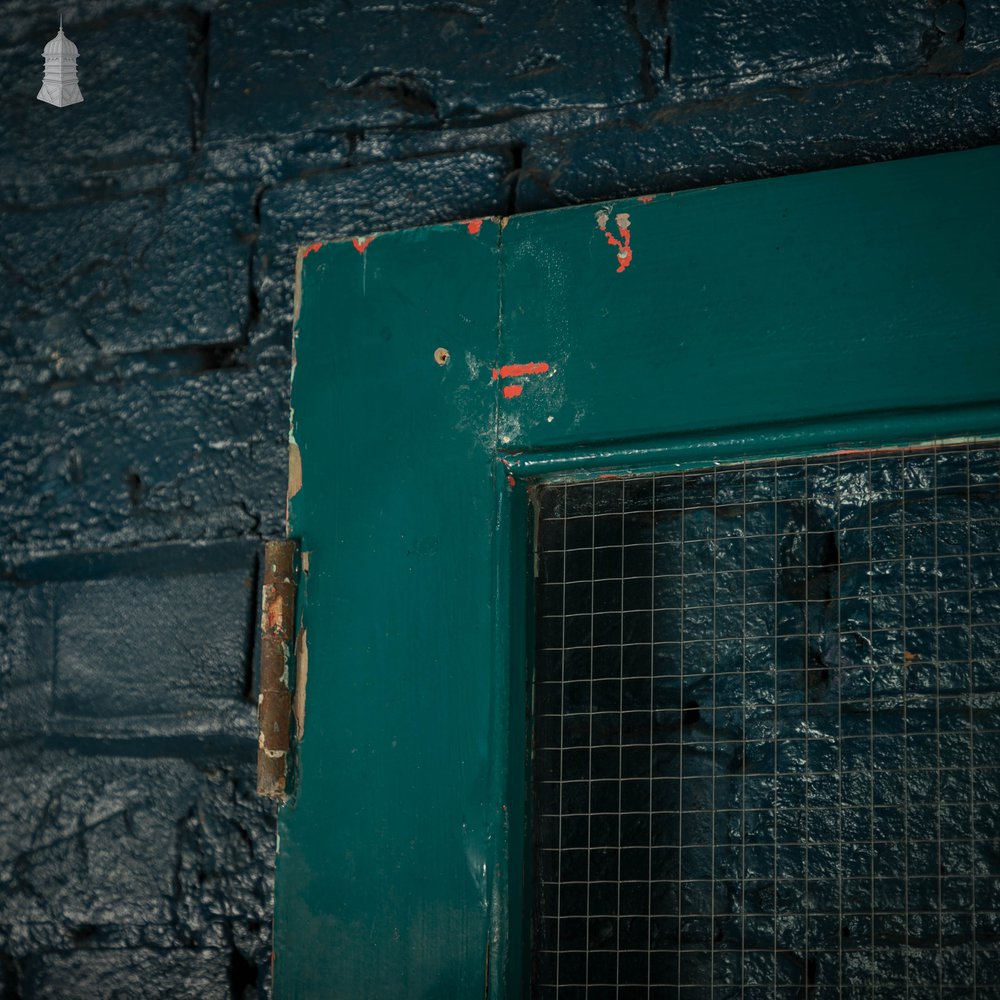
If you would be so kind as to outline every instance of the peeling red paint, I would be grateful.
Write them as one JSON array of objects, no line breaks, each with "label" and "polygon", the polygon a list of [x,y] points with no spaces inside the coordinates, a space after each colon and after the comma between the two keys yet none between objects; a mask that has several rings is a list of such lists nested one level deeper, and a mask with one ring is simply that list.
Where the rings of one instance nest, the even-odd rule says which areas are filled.
[{"label": "peeling red paint", "polygon": [[[516,483],[514,476],[508,473],[507,477],[507,482],[510,487],[515,487]],[[506,809],[506,806],[503,808]]]},{"label": "peeling red paint", "polygon": [[606,230],[610,213],[603,209],[596,212],[595,216],[598,229],[605,235],[609,244],[618,247],[617,258],[619,263],[617,273],[624,271],[632,261],[632,251],[630,245],[630,219],[628,213],[618,213],[615,217],[615,221],[619,234],[619,239]]},{"label": "peeling red paint", "polygon": [[503,393],[504,397],[510,399],[518,396],[523,392],[523,387],[519,384],[511,384],[503,387]]},{"label": "peeling red paint", "polygon": [[485,220],[481,218],[479,219],[464,220],[464,223],[467,227],[469,233],[476,236],[480,231]]},{"label": "peeling red paint", "polygon": [[358,237],[353,237],[352,240],[354,247],[359,253],[363,253],[370,244],[375,238],[375,234]]},{"label": "peeling red paint", "polygon": [[302,256],[303,259],[313,252],[320,250],[322,247],[322,242],[315,242],[304,249]]},{"label": "peeling red paint", "polygon": [[543,373],[549,370],[549,363],[541,362],[533,362],[524,364],[512,364],[503,366],[498,369],[492,369],[492,381],[502,378],[518,377],[529,374],[536,374]]},{"label": "peeling red paint", "polygon": [[645,196],[639,196],[638,199],[641,203],[646,204],[650,203],[654,200],[655,196],[653,195],[647,195]]}]

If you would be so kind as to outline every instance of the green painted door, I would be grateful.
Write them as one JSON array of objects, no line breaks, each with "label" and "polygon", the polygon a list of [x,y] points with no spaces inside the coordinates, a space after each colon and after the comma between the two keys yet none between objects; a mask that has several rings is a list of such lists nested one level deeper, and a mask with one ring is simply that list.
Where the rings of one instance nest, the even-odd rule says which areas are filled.
[{"label": "green painted door", "polygon": [[575,208],[500,220],[478,220],[307,248],[301,252],[292,400],[293,452],[302,464],[290,498],[289,530],[309,556],[299,591],[309,675],[291,798],[280,813],[275,928],[275,991],[277,997],[440,998],[525,995],[528,842],[526,694],[530,670],[532,517],[528,490],[537,482],[1000,433],[1000,147],[977,151]]}]

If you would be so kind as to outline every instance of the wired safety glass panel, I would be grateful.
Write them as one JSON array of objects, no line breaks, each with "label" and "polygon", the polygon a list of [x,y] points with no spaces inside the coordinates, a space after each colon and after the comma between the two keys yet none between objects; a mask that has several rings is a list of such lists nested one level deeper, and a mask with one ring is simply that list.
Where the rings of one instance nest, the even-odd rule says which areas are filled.
[{"label": "wired safety glass panel", "polygon": [[535,997],[837,1000],[858,997],[1000,997],[1000,449],[974,444],[778,461],[539,488],[532,784],[534,886],[532,989]]}]

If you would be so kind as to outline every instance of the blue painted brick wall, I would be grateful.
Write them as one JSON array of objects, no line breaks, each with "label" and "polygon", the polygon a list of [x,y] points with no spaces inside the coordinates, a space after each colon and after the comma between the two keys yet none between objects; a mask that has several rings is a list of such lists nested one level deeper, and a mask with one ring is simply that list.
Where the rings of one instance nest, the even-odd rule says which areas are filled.
[{"label": "blue painted brick wall", "polygon": [[507,213],[1000,142],[1000,0],[892,0],[864,5],[848,0],[643,0],[364,4],[333,0],[146,4],[140,0],[70,0],[62,5],[68,35],[79,47],[84,104],[60,110],[37,102],[42,47],[54,33],[56,12],[31,0],[0,0],[0,879],[0,999],[80,997],[255,997],[267,995],[275,816],[254,794],[254,629],[260,541],[282,535],[290,325],[295,246],[304,242],[492,213]]}]

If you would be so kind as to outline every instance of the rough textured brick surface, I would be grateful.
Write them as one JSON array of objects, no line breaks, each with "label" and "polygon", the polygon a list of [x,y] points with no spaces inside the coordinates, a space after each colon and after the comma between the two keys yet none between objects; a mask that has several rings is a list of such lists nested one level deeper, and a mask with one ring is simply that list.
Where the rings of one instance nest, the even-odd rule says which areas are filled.
[{"label": "rough textured brick surface", "polygon": [[267,366],[257,371],[218,369],[193,378],[137,378],[95,383],[82,379],[72,387],[53,389],[18,379],[19,390],[0,398],[0,423],[9,430],[0,443],[0,472],[5,484],[0,499],[4,563],[42,552],[67,551],[155,542],[280,534],[282,529],[287,427],[287,370]]},{"label": "rough textured brick surface", "polygon": [[629,118],[540,140],[525,151],[523,180],[518,189],[518,209],[529,210],[645,192],[669,192],[703,184],[756,179],[775,174],[842,166],[981,145],[1000,140],[1000,73],[938,79],[927,76],[857,84],[844,91],[824,88],[803,92],[768,90],[698,107],[664,107],[648,119]]},{"label": "rough textured brick surface", "polygon": [[265,986],[268,957],[273,815],[255,795],[251,761],[256,743],[252,652],[246,639],[256,612],[257,551],[244,541],[189,548],[178,546],[127,553],[37,560],[23,567],[21,585],[0,588],[0,714],[0,750],[6,779],[0,785],[0,974],[6,997],[123,996],[252,996]]},{"label": "rough textured brick surface", "polygon": [[894,0],[859,6],[848,0],[832,0],[824,4],[806,4],[793,9],[765,0],[731,0],[708,4],[692,0],[672,0],[669,13],[671,30],[681,42],[671,66],[673,79],[682,84],[698,84],[704,91],[723,81],[728,88],[780,84],[797,86],[910,72],[922,66],[928,54],[941,44],[941,33],[935,28],[933,5]]},{"label": "rough textured brick surface", "polygon": [[0,787],[0,998],[259,997],[267,994],[274,813],[253,795],[254,583],[260,541],[282,534],[294,248],[304,242],[479,215],[520,211],[1000,142],[1000,1],[892,0],[886,3],[662,0],[351,3],[346,0],[78,0],[63,8],[68,36],[78,45],[83,104],[58,110],[37,101],[43,46],[56,30],[55,14],[32,0],[0,0],[0,541],[0,769],[11,779]]},{"label": "rough textured brick surface", "polygon": [[227,974],[226,955],[210,949],[199,950],[131,948],[126,950],[66,951],[47,955],[44,959],[30,963],[25,978],[25,988],[31,996],[51,1000],[87,1000],[97,996],[123,1000],[175,1000],[180,996],[210,1000],[228,1000],[232,995]]},{"label": "rough textured brick surface", "polygon": [[52,605],[49,584],[27,587],[8,583],[0,586],[0,736],[0,746],[13,744],[46,732],[51,711],[51,695],[54,678],[54,639]]},{"label": "rough textured brick surface", "polygon": [[420,4],[370,4],[362,15],[348,3],[286,1],[261,4],[226,4],[214,15],[211,51],[211,93],[208,112],[209,133],[215,138],[245,140],[248,135],[378,126],[413,127],[505,117],[523,110],[584,105],[614,108],[643,98],[640,67],[643,44],[622,8],[612,4],[565,4],[555,0],[535,0],[531,3]]},{"label": "rough textured brick surface", "polygon": [[29,207],[69,197],[86,197],[143,187],[179,176],[178,166],[192,147],[191,72],[200,21],[180,8],[151,16],[150,8],[130,10],[106,4],[80,4],[82,17],[66,9],[68,35],[80,49],[79,72],[84,104],[76,114],[34,100],[41,82],[43,45],[55,34],[51,17],[42,16],[38,4],[3,13],[0,55],[5,78],[3,118],[4,148],[0,161],[0,201]]},{"label": "rough textured brick surface", "polygon": [[[239,968],[246,987],[259,978],[260,954],[267,946],[270,899],[268,841],[259,842],[260,810],[252,783],[236,771],[177,759],[137,759],[79,755],[67,761],[64,752],[18,748],[7,753],[15,772],[0,793],[2,850],[0,854],[0,923],[7,953],[20,957],[16,963],[24,992],[31,996],[162,996],[172,987],[175,996],[230,997],[230,967]],[[102,968],[117,982],[117,994],[93,980],[97,992],[87,992],[71,973],[73,963],[65,953],[75,948],[85,953],[75,961],[95,977]],[[149,964],[156,953],[168,961],[160,973]],[[77,992],[58,993],[60,968],[63,989]]]},{"label": "rough textured brick surface", "polygon": [[61,359],[65,369],[73,360],[154,350],[239,342],[248,321],[248,241],[253,230],[252,191],[248,186],[196,183],[179,185],[123,200],[91,200],[46,210],[7,214],[0,238],[0,347],[9,358]]}]

